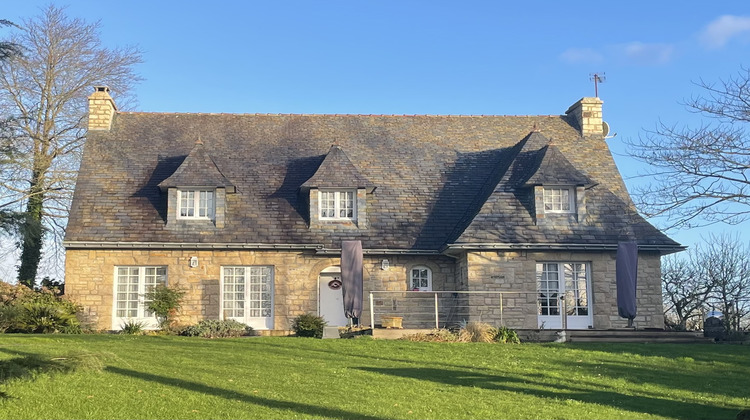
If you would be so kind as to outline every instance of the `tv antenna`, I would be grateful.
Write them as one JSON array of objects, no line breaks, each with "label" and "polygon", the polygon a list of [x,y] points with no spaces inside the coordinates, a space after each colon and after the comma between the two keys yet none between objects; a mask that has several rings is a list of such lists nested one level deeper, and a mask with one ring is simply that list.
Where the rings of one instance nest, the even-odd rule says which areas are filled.
[{"label": "tv antenna", "polygon": [[594,82],[595,88],[595,97],[598,97],[598,83],[603,83],[606,79],[605,72],[600,72],[602,73],[591,73],[590,76],[590,80]]}]

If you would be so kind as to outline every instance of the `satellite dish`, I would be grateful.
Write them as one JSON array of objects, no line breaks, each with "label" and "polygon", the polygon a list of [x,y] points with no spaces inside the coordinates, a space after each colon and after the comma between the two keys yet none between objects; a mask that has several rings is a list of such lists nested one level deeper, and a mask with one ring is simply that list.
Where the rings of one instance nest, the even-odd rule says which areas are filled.
[{"label": "satellite dish", "polygon": [[602,124],[602,129],[603,137],[607,137],[610,131],[610,127],[608,123],[603,121]]}]

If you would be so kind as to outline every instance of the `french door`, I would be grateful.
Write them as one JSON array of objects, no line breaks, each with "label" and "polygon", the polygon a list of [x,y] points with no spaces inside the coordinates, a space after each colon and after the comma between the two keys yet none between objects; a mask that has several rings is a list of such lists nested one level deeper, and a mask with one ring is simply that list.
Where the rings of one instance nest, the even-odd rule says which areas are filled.
[{"label": "french door", "polygon": [[586,329],[591,328],[592,324],[590,294],[590,282],[589,267],[588,263],[546,262],[536,264],[537,289],[538,295],[537,303],[539,328],[552,329],[560,329],[564,327],[568,329]]},{"label": "french door", "polygon": [[223,319],[232,319],[250,326],[256,329],[274,329],[273,304],[273,282],[274,272],[272,266],[229,266],[222,268],[221,278],[222,288],[222,296],[221,303]]}]

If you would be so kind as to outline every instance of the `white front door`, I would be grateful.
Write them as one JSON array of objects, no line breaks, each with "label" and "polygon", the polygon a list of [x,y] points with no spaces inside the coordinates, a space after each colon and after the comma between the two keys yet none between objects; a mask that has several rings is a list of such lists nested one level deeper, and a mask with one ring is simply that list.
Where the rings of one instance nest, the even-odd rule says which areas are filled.
[{"label": "white front door", "polygon": [[328,326],[344,326],[348,324],[348,320],[345,315],[343,301],[342,284],[340,272],[328,271],[324,270],[319,277],[319,316],[323,317],[326,321]]},{"label": "white front door", "polygon": [[[590,329],[592,325],[590,294],[590,284],[588,272],[588,265],[584,263],[568,263],[550,262],[548,263],[537,263],[538,323],[539,328],[550,329],[560,329],[566,326],[567,329]],[[565,325],[563,322],[563,315],[565,319]]]},{"label": "white front door", "polygon": [[222,287],[222,297],[221,301],[222,313],[222,319],[232,319],[250,326],[256,329],[274,329],[273,306],[273,278],[274,274],[272,266],[235,266],[233,267],[222,267],[221,279]]}]

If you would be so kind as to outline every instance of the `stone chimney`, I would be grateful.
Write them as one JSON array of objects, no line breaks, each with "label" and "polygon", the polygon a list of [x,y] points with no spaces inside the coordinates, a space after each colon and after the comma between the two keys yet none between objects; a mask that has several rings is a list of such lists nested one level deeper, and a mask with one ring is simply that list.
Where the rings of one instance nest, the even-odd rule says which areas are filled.
[{"label": "stone chimney", "polygon": [[602,136],[603,134],[602,106],[603,102],[597,97],[584,97],[575,103],[566,111],[566,115],[572,116],[577,123],[582,136],[587,136],[591,135]]},{"label": "stone chimney", "polygon": [[106,86],[96,86],[93,93],[88,98],[89,111],[88,130],[110,130],[114,114],[117,109],[115,104],[109,93],[110,89]]}]

